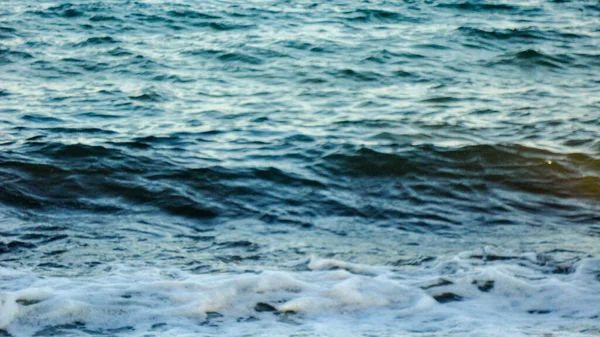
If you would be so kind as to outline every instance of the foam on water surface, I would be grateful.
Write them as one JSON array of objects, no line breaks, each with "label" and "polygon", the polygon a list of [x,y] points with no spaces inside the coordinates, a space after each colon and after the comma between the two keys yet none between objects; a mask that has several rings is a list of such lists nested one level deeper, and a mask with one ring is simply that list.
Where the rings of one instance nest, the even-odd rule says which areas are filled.
[{"label": "foam on water surface", "polygon": [[586,336],[600,334],[600,258],[587,258],[571,262],[568,273],[557,273],[555,267],[561,263],[546,260],[537,254],[497,254],[482,256],[480,251],[466,252],[418,267],[394,268],[356,264],[330,259],[313,258],[302,263],[306,268],[300,271],[253,271],[195,275],[176,270],[131,268],[123,266],[96,277],[76,278],[47,277],[5,268],[1,269],[2,289],[0,296],[0,328],[15,336],[48,335],[105,335],[144,336],[219,335],[252,336],[276,334],[319,336],[386,336],[390,335],[507,336]]}]

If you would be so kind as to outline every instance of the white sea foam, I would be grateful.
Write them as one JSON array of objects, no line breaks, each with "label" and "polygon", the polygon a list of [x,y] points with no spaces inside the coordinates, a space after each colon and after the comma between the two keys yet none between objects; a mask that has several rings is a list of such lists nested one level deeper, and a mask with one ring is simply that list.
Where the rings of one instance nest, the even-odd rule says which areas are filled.
[{"label": "white sea foam", "polygon": [[313,259],[306,262],[307,271],[270,271],[195,275],[172,270],[118,268],[95,278],[70,278],[44,277],[8,269],[0,269],[0,328],[15,336],[48,335],[84,335],[96,333],[129,336],[154,335],[158,336],[213,335],[225,334],[250,336],[303,334],[308,336],[417,335],[426,334],[460,336],[540,336],[546,334],[565,336],[600,335],[600,259],[590,258],[573,262],[571,273],[552,273],[551,264],[541,263],[534,253],[493,259],[474,252],[465,253],[420,267],[394,268],[361,265],[329,259]]}]

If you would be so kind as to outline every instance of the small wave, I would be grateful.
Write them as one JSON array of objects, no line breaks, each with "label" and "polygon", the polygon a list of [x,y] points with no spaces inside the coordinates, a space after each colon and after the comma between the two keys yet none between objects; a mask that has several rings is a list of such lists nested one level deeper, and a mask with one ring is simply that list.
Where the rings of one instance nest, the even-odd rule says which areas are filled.
[{"label": "small wave", "polygon": [[[6,244],[0,242],[0,254],[3,254],[17,250],[28,249],[33,249],[37,246],[33,244],[28,242],[16,241],[11,241]],[[24,238],[27,240],[30,238]]]},{"label": "small wave", "polygon": [[580,39],[586,37],[582,35],[555,30],[541,30],[533,27],[517,29],[495,29],[489,30],[472,27],[467,27],[463,26],[458,28],[458,32],[467,36],[472,36],[481,38],[484,40],[493,40],[521,42],[526,43],[532,41],[554,40],[561,41],[571,41],[574,39]]},{"label": "small wave", "polygon": [[5,26],[0,26],[0,32],[5,33],[15,33],[18,31],[14,28]]},{"label": "small wave", "polygon": [[54,144],[36,143],[32,143],[29,145],[37,148],[35,151],[57,159],[66,158],[95,157],[102,157],[111,155],[113,152],[112,150],[102,146],[79,144]]},{"label": "small wave", "polygon": [[543,32],[537,30],[527,29],[515,29],[493,30],[487,30],[470,27],[459,27],[458,30],[459,32],[468,36],[475,36],[480,37],[487,40],[513,40],[511,39],[528,41],[529,40],[542,40],[546,38]]},{"label": "small wave", "polygon": [[120,42],[109,36],[104,36],[102,37],[93,37],[89,38],[82,42],[78,43],[73,46],[77,47],[82,47],[98,45],[110,44],[114,44]]},{"label": "small wave", "polygon": [[520,7],[507,4],[497,3],[499,4],[487,3],[481,3],[477,1],[473,1],[471,2],[449,3],[445,3],[437,4],[436,7],[443,8],[455,9],[464,11],[483,12],[494,12],[515,11],[520,9]]},{"label": "small wave", "polygon": [[57,6],[52,6],[42,10],[27,11],[32,14],[39,16],[43,18],[51,18],[58,17],[67,19],[71,19],[83,17],[88,13],[95,12],[101,10],[104,6],[100,3],[78,4],[70,3],[64,3]]},{"label": "small wave", "polygon": [[156,23],[163,23],[172,24],[176,22],[171,19],[169,19],[159,15],[154,14],[136,13],[132,13],[131,16],[135,18],[137,22],[138,21],[144,23],[151,23],[149,24]]},{"label": "small wave", "polygon": [[78,17],[83,16],[83,12],[76,10],[77,9],[66,8],[66,6],[60,6],[56,7],[52,7],[45,11],[38,10],[36,11],[29,11],[28,13],[36,15],[45,18],[49,18],[57,16],[67,18],[74,18]]},{"label": "small wave", "polygon": [[[140,154],[134,156],[128,155],[128,149],[158,149],[162,147],[171,147],[182,142],[175,138],[152,138],[139,138],[133,143],[114,143],[110,146],[29,142],[28,149],[29,155],[54,164],[48,165],[39,162],[29,163],[17,160],[3,160],[0,175],[6,182],[0,203],[23,210],[35,209],[51,212],[55,210],[113,212],[117,210],[116,205],[130,205],[134,208],[138,206],[147,211],[158,210],[168,214],[191,219],[211,218],[221,214],[224,209],[229,216],[259,216],[277,205],[289,204],[291,208],[276,215],[275,220],[298,222],[288,214],[303,205],[292,206],[294,195],[307,188],[324,188],[320,181],[274,168],[238,169],[227,169],[216,167],[189,169],[179,169],[167,161],[147,158]],[[260,190],[252,187],[257,182],[273,188]],[[271,204],[268,208],[262,206]]]},{"label": "small wave", "polygon": [[255,27],[254,25],[240,24],[220,22],[195,22],[191,24],[191,25],[195,27],[207,27],[212,29],[216,31],[228,31],[242,29],[246,29]]},{"label": "small wave", "polygon": [[451,103],[461,101],[461,99],[456,97],[448,96],[442,96],[438,97],[434,97],[422,100],[420,101],[424,103],[437,104]]},{"label": "small wave", "polygon": [[259,65],[264,63],[265,62],[261,59],[256,57],[241,53],[235,52],[231,52],[233,53],[227,53],[219,56],[218,59],[222,61],[229,62],[240,62],[255,65]]},{"label": "small wave", "polygon": [[452,49],[452,48],[445,45],[434,43],[420,43],[412,46],[413,48],[422,49],[441,50],[448,50]]},{"label": "small wave", "polygon": [[55,117],[42,115],[34,114],[27,114],[22,117],[23,120],[28,121],[39,123],[57,123],[64,122],[60,119]]},{"label": "small wave", "polygon": [[180,76],[174,75],[159,75],[152,78],[153,81],[163,82],[178,83],[185,83],[194,82],[195,80],[191,78],[185,78]]},{"label": "small wave", "polygon": [[79,59],[71,58],[64,58],[60,60],[62,62],[86,71],[92,72],[96,72],[103,71],[110,67],[109,63],[88,61]]},{"label": "small wave", "polygon": [[[169,214],[197,219],[214,217],[217,213],[212,207],[202,207],[203,203],[193,199],[170,188],[145,187],[131,182],[120,182],[114,177],[110,179],[101,178],[107,174],[114,176],[117,171],[107,173],[101,168],[93,169],[83,176],[80,172],[62,169],[58,166],[15,162],[3,162],[4,167],[9,171],[0,171],[0,175],[8,181],[2,188],[1,202],[26,209],[55,208],[78,210],[91,210],[102,213],[108,211],[116,211],[122,208],[86,201],[110,197],[125,200],[135,204],[143,204],[160,209]],[[44,154],[57,160],[89,160],[101,158],[108,160],[117,161],[121,157],[117,151],[99,146],[77,145],[56,145],[52,147],[46,146],[39,149]],[[52,182],[53,188],[49,190],[45,190],[36,184],[39,179],[46,182]],[[12,170],[18,170],[18,174],[11,173]]]},{"label": "small wave", "polygon": [[62,12],[62,16],[66,18],[71,18],[80,17],[84,15],[84,13],[80,11],[73,9],[67,9]]},{"label": "small wave", "polygon": [[93,22],[104,22],[119,21],[123,21],[119,18],[114,16],[96,15],[94,16],[92,16],[89,20]]},{"label": "small wave", "polygon": [[191,19],[221,19],[221,17],[191,10],[187,10],[181,11],[172,10],[167,12],[167,15],[173,17]]},{"label": "small wave", "polygon": [[406,59],[415,59],[424,58],[423,55],[407,53],[399,53],[391,52],[387,49],[383,49],[374,53],[362,61],[371,62],[382,64],[399,64],[406,63]]},{"label": "small wave", "polygon": [[132,140],[135,142],[140,143],[144,143],[149,145],[152,144],[152,145],[161,144],[170,145],[181,144],[186,141],[183,140],[183,139],[176,135],[171,135],[167,136],[151,136],[137,137]]},{"label": "small wave", "polygon": [[145,102],[159,102],[164,101],[164,98],[159,94],[155,92],[148,92],[144,93],[142,93],[142,94],[129,96],[129,98],[136,101]]},{"label": "small wave", "polygon": [[126,49],[119,47],[118,47],[108,51],[108,54],[112,56],[119,57],[132,56],[133,54],[132,52]]},{"label": "small wave", "polygon": [[324,44],[316,44],[303,41],[299,40],[284,40],[276,43],[283,46],[286,48],[309,51],[313,53],[322,54],[320,53],[327,54],[334,53],[337,46],[333,43],[328,45]]},{"label": "small wave", "polygon": [[67,127],[55,127],[53,128],[45,128],[42,130],[52,133],[57,133],[74,134],[78,133],[87,134],[98,134],[109,135],[116,134],[116,132],[109,130],[98,128],[91,127],[87,128]]},{"label": "small wave", "polygon": [[222,50],[210,49],[195,49],[191,50],[188,50],[180,52],[184,55],[209,57],[211,58],[223,53],[225,53],[226,52]]},{"label": "small wave", "polygon": [[321,78],[308,78],[307,79],[303,79],[299,82],[301,83],[308,84],[321,84],[329,82],[325,79]]},{"label": "small wave", "polygon": [[413,151],[393,153],[379,152],[365,147],[350,153],[338,153],[325,156],[322,162],[316,166],[321,169],[326,169],[332,176],[377,177],[422,176],[430,179],[440,178],[449,179],[474,179],[520,191],[538,194],[577,198],[597,198],[600,192],[600,179],[596,178],[592,173],[599,164],[598,160],[588,156],[576,156],[564,155],[521,146],[499,145],[477,145],[453,149],[436,148],[431,146],[421,146]]},{"label": "small wave", "polygon": [[523,67],[533,67],[538,66],[559,69],[572,64],[574,59],[567,55],[549,55],[533,49],[527,49],[522,51],[505,55],[498,60],[491,63],[493,65],[515,65]]},{"label": "small wave", "polygon": [[21,51],[16,51],[6,48],[0,48],[0,65],[2,64],[6,64],[10,63],[17,62],[20,60],[29,60],[34,58],[34,56],[29,53]]},{"label": "small wave", "polygon": [[521,59],[538,59],[546,57],[546,55],[539,52],[535,50],[529,49],[522,51],[515,54],[514,54],[516,58]]},{"label": "small wave", "polygon": [[330,74],[338,78],[348,79],[359,82],[371,82],[383,80],[384,76],[375,72],[367,71],[358,71],[351,69],[344,69]]},{"label": "small wave", "polygon": [[6,40],[15,38],[17,30],[11,27],[4,26],[0,26],[0,40]]},{"label": "small wave", "polygon": [[411,22],[415,23],[420,21],[415,18],[406,16],[400,13],[379,9],[357,9],[357,10],[345,13],[345,14],[351,16],[346,19],[351,22],[362,22],[366,23],[371,22],[392,23],[397,22]]},{"label": "small wave", "polygon": [[410,172],[419,172],[420,170],[418,165],[411,164],[408,159],[394,154],[382,153],[366,148],[362,148],[352,154],[334,154],[324,157],[325,167],[329,167],[328,162],[336,165],[329,168],[335,176],[340,174],[355,176],[398,176],[406,174]]},{"label": "small wave", "polygon": [[78,115],[78,116],[83,117],[95,119],[116,119],[123,118],[123,116],[119,115],[108,114],[95,112],[83,112],[79,114]]}]

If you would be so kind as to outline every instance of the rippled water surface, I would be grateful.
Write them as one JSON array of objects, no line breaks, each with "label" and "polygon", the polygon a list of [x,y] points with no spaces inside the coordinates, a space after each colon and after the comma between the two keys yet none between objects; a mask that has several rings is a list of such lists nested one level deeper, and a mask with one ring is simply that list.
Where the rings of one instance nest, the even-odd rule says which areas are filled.
[{"label": "rippled water surface", "polygon": [[488,1],[383,1],[72,1],[0,0],[0,336],[183,336],[187,335],[394,336],[600,336],[600,276],[600,2],[590,0]]}]

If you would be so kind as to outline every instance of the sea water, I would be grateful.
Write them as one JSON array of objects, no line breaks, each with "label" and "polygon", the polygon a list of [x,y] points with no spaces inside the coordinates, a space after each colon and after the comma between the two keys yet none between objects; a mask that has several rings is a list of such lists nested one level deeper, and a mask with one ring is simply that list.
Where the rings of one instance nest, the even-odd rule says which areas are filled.
[{"label": "sea water", "polygon": [[588,0],[293,1],[275,0],[83,1],[8,0],[0,2],[0,336],[570,336],[598,336],[600,329],[600,2]]}]

